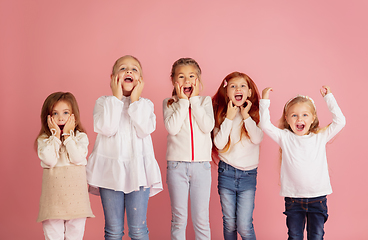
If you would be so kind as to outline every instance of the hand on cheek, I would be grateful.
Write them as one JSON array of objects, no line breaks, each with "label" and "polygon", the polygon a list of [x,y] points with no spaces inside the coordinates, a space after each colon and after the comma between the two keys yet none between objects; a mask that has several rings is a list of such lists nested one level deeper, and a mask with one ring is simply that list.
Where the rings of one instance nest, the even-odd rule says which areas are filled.
[{"label": "hand on cheek", "polygon": [[122,85],[118,75],[113,76],[112,74],[111,79],[110,85],[112,92],[113,96],[117,97],[120,101],[122,99],[123,95]]},{"label": "hand on cheek", "polygon": [[133,89],[130,98],[131,96],[131,102],[134,102],[139,100],[139,96],[140,97],[144,87],[144,83],[142,78],[139,78],[137,81],[137,82]]},{"label": "hand on cheek", "polygon": [[50,129],[54,129],[56,132],[55,136],[60,139],[60,135],[61,131],[59,127],[56,123],[54,119],[55,118],[53,118],[49,115],[48,114],[47,120],[48,126],[51,132],[53,131]]},{"label": "hand on cheek", "polygon": [[187,99],[189,98],[185,95],[183,86],[180,86],[178,82],[175,82],[175,87],[174,85],[178,98],[181,99]]},{"label": "hand on cheek", "polygon": [[[70,134],[71,131],[74,131],[75,127],[75,117],[73,113],[68,119],[65,124],[63,131],[66,134]],[[68,136],[69,138],[69,135],[65,135],[65,140]]]},{"label": "hand on cheek", "polygon": [[199,82],[198,78],[196,79],[194,84],[192,84],[192,93],[190,97],[197,96],[199,95]]}]

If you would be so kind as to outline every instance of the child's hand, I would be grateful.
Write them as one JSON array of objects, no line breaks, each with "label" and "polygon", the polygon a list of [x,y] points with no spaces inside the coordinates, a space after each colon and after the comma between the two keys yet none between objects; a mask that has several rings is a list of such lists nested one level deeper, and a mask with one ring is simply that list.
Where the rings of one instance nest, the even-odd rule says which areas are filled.
[{"label": "child's hand", "polygon": [[266,88],[262,91],[262,99],[269,99],[269,92],[274,90],[270,87]]},{"label": "child's hand", "polygon": [[325,85],[321,87],[323,88],[321,89],[320,90],[320,91],[322,95],[322,97],[326,96],[327,94],[331,93],[331,90],[329,86]]},{"label": "child's hand", "polygon": [[237,106],[233,105],[233,102],[230,100],[229,100],[227,108],[226,118],[230,119],[228,120],[233,120],[235,117],[239,109]]},{"label": "child's hand", "polygon": [[144,87],[144,83],[143,78],[139,78],[137,82],[137,84],[132,91],[131,94],[130,99],[131,97],[131,102],[133,102],[138,101],[140,96],[142,92]]},{"label": "child's hand", "polygon": [[112,92],[113,96],[117,97],[120,101],[122,99],[123,95],[122,85],[120,80],[118,76],[118,75],[113,76],[112,74],[111,79],[110,85]]},{"label": "child's hand", "polygon": [[196,79],[194,84],[192,84],[192,93],[190,97],[198,96],[199,94],[199,82],[198,78]]},{"label": "child's hand", "polygon": [[176,91],[176,93],[179,99],[188,99],[188,97],[184,94],[184,90],[183,85],[181,88],[178,82],[175,82],[174,86]]},{"label": "child's hand", "polygon": [[252,103],[251,101],[247,99],[246,102],[247,102],[247,106],[245,107],[241,106],[241,113],[244,120],[246,119],[250,116],[249,113],[250,108],[251,110]]},{"label": "child's hand", "polygon": [[[73,113],[68,119],[65,124],[64,127],[63,132],[67,134],[70,134],[71,131],[74,131],[75,127],[75,117]],[[68,135],[65,135],[65,139],[69,137]]]},{"label": "child's hand", "polygon": [[61,131],[59,127],[56,123],[54,119],[49,115],[48,114],[47,120],[48,126],[51,132],[52,132],[51,129],[52,129],[56,130],[56,134],[55,136],[60,139],[60,135]]}]

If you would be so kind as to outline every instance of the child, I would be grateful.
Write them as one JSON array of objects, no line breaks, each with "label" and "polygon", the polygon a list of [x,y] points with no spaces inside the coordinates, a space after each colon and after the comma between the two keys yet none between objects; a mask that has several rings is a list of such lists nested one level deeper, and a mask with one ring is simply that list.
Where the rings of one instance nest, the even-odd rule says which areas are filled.
[{"label": "child", "polygon": [[124,217],[126,209],[129,232],[129,238],[134,239],[149,239],[146,219],[148,199],[162,190],[161,172],[155,158],[152,142],[150,134],[155,130],[156,124],[153,102],[140,96],[144,86],[141,64],[135,57],[127,55],[118,59],[113,66],[110,84],[113,96],[103,96],[97,99],[94,110],[94,131],[98,133],[93,151],[89,158],[87,169],[87,179],[90,186],[98,189],[103,207],[105,219],[105,239],[122,239],[124,232]]},{"label": "child", "polygon": [[168,132],[167,141],[167,181],[171,202],[172,217],[171,230],[171,239],[185,239],[188,209],[188,197],[190,194],[191,206],[191,213],[196,239],[211,239],[210,235],[209,216],[209,205],[211,182],[211,148],[212,146],[210,134],[214,125],[212,102],[210,97],[199,96],[199,86],[201,82],[201,70],[198,64],[194,59],[188,58],[182,58],[173,63],[171,74],[171,80],[174,87],[172,98],[168,98],[163,101],[163,113],[165,126]]},{"label": "child", "polygon": [[223,216],[223,231],[225,240],[232,239],[237,239],[237,231],[241,235],[242,239],[256,239],[255,232],[253,226],[253,218],[254,202],[256,187],[257,170],[259,159],[259,145],[263,138],[263,132],[257,125],[259,122],[259,95],[257,87],[251,78],[244,73],[234,72],[225,77],[213,99],[213,104],[215,119],[215,127],[213,133],[214,153],[219,156],[220,161],[218,165],[218,192],[219,192]]},{"label": "child", "polygon": [[268,109],[270,104],[269,95],[273,88],[267,88],[263,90],[262,97],[260,104],[261,127],[272,139],[278,143],[282,151],[281,173],[280,177],[281,183],[281,188],[280,195],[285,197],[285,212],[289,238],[287,239],[303,239],[305,224],[307,225],[307,235],[308,239],[323,239],[324,233],[324,224],[328,218],[327,209],[327,202],[326,195],[332,193],[329,176],[326,154],[326,144],[345,126],[345,118],[337,104],[337,103],[328,86],[324,86],[320,91],[333,117],[332,123],[323,129],[319,129],[319,121],[317,117],[316,108],[312,99],[306,96],[299,95],[286,103],[283,112],[280,122],[280,129],[271,124],[269,111]]},{"label": "child", "polygon": [[91,210],[87,186],[85,165],[87,164],[88,142],[87,136],[80,122],[79,109],[75,98],[70,92],[55,92],[47,97],[43,104],[41,115],[41,129],[36,141],[38,146],[37,151],[43,168],[42,187],[42,191],[40,201],[40,207],[37,222],[42,222],[45,239],[83,239],[86,217],[94,217]]}]

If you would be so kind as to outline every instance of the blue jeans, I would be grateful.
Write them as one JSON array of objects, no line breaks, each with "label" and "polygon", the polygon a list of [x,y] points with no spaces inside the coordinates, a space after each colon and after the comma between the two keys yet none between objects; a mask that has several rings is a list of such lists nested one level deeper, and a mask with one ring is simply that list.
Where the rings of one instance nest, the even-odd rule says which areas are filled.
[{"label": "blue jeans", "polygon": [[132,239],[149,239],[148,234],[148,230],[146,222],[146,215],[150,189],[141,187],[140,190],[125,194],[124,192],[111,190],[110,189],[100,188],[100,195],[105,217],[105,240],[114,240],[118,239],[121,240],[124,234],[124,219],[125,211],[126,209],[129,232],[129,237]]},{"label": "blue jeans", "polygon": [[219,192],[223,216],[223,232],[225,240],[233,240],[237,239],[237,232],[240,234],[243,240],[255,240],[256,238],[253,223],[253,215],[256,186],[257,180],[257,168],[247,171],[243,171],[233,167],[220,160],[218,168],[218,192]]},{"label": "blue jeans", "polygon": [[303,236],[304,232],[305,224],[307,224],[307,240],[322,240],[324,235],[324,223],[328,220],[327,207],[327,200],[326,196],[321,196],[314,198],[293,198],[285,197],[285,211],[284,213],[287,217],[286,222],[288,229],[289,240],[303,240]]},{"label": "blue jeans", "polygon": [[169,161],[167,163],[167,181],[171,203],[172,216],[171,227],[171,240],[185,240],[188,212],[188,199],[190,196],[191,216],[196,240],[211,240],[209,220],[209,205],[211,185],[211,166],[210,162],[191,162]]}]

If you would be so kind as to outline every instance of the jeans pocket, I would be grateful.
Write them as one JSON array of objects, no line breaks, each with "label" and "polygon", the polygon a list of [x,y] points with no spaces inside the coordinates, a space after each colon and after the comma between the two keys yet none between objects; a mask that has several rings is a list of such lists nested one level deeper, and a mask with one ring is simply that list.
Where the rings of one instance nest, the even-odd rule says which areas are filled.
[{"label": "jeans pocket", "polygon": [[295,201],[292,199],[285,199],[285,210],[287,211],[291,209],[292,209],[293,206]]},{"label": "jeans pocket", "polygon": [[326,197],[322,199],[321,199],[320,204],[321,206],[321,210],[322,208],[325,212],[327,209],[327,198]]},{"label": "jeans pocket", "polygon": [[181,162],[175,161],[167,161],[167,170],[174,170],[178,168],[180,163]]},{"label": "jeans pocket", "polygon": [[204,163],[203,161],[203,166],[205,170],[210,170],[211,168],[211,163],[209,161],[205,161]]}]

